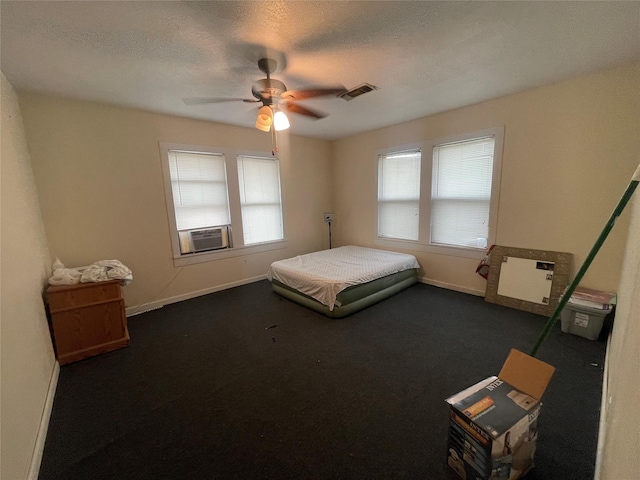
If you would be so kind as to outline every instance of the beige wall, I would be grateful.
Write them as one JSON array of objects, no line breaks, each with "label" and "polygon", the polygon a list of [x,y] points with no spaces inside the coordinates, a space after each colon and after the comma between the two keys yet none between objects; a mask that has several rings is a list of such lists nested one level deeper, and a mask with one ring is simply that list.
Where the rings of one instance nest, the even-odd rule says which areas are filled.
[{"label": "beige wall", "polygon": [[281,176],[288,248],[175,268],[173,262],[158,142],[190,144],[271,152],[271,136],[260,131],[89,103],[31,94],[20,94],[20,100],[51,253],[70,268],[105,259],[118,259],[133,270],[134,281],[123,289],[127,307],[163,303],[219,288],[237,285],[265,275],[271,261],[327,247],[329,241],[321,215],[332,208],[330,143],[324,141],[280,135]]},{"label": "beige wall", "polygon": [[[375,150],[504,125],[505,131],[497,238],[497,243],[506,246],[569,252],[574,254],[574,274],[582,263],[616,204],[637,164],[637,153],[640,149],[640,66],[609,71],[541,88],[344,139],[334,143],[334,202],[336,206],[335,237],[337,244],[355,244],[374,246],[377,188]],[[484,296],[486,282],[474,272],[478,260],[410,251],[416,255],[424,269],[423,276],[431,283]],[[618,285],[628,219],[624,214],[585,276],[582,284],[593,288],[616,291]]]},{"label": "beige wall", "polygon": [[[52,257],[57,256],[70,267],[101,259],[118,258],[134,270],[134,282],[123,290],[130,307],[254,279],[263,275],[272,260],[327,247],[327,228],[320,218],[323,211],[335,210],[334,244],[372,245],[375,229],[376,149],[500,125],[506,126],[498,232],[498,242],[503,245],[574,252],[574,271],[581,264],[636,167],[640,148],[640,73],[637,67],[605,72],[330,143],[297,137],[282,138],[282,179],[289,243],[288,249],[177,268],[173,267],[158,142],[188,143],[259,150],[270,148],[269,136],[258,131],[32,94],[19,95],[35,179],[34,183],[14,92],[2,76],[2,478],[25,478],[54,362],[40,296]],[[625,243],[627,248],[612,348],[610,389],[612,400],[608,418],[602,479],[615,479],[638,470],[638,459],[631,460],[637,439],[625,444],[630,428],[639,431],[636,404],[639,380],[637,376],[638,305],[639,227],[640,196],[636,193],[634,220],[628,229],[629,212],[625,212],[582,282],[595,288],[617,290]],[[485,282],[474,273],[477,261],[437,255],[417,254],[430,282],[483,294]],[[37,199],[39,195],[51,255],[49,257]]]},{"label": "beige wall", "polygon": [[[638,399],[640,399],[640,350],[638,346],[640,339],[640,188],[637,188],[630,204],[631,218],[615,320],[608,356],[608,386],[604,422],[604,447],[601,453],[602,467],[600,471],[600,480],[636,479],[640,477],[640,458],[638,454],[640,443],[640,414],[638,414]],[[640,181],[640,164],[636,178]]]},{"label": "beige wall", "polygon": [[1,92],[1,233],[1,309],[0,324],[1,346],[1,394],[0,399],[1,417],[0,442],[2,446],[0,460],[0,479],[21,479],[27,477],[36,445],[40,423],[45,410],[48,391],[56,366],[42,298],[42,292],[49,274],[49,254],[32,170],[17,98],[13,88],[0,72]]}]

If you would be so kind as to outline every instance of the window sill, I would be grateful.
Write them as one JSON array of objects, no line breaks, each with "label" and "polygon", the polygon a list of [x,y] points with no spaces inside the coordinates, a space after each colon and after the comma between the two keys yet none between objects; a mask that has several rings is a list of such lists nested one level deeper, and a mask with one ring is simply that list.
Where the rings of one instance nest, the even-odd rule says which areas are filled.
[{"label": "window sill", "polygon": [[479,249],[473,248],[440,246],[429,244],[425,244],[415,241],[377,237],[374,239],[374,244],[384,247],[391,248],[442,255],[481,260],[485,255],[488,249]]},{"label": "window sill", "polygon": [[288,246],[288,241],[283,240],[272,242],[247,246],[191,254],[174,257],[174,267],[180,267],[198,263],[202,263],[220,260],[235,257],[248,255],[270,251],[287,248]]}]

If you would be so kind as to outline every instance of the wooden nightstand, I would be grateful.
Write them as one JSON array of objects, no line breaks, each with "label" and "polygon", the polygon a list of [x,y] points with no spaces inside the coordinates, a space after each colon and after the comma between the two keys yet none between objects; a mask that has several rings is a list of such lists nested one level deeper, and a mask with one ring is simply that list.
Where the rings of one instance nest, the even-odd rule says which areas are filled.
[{"label": "wooden nightstand", "polygon": [[127,327],[124,302],[120,286],[120,280],[112,280],[103,282],[86,283],[64,286],[48,286],[44,297],[48,307],[50,327],[57,359],[61,365],[69,363],[127,346],[130,339]]}]

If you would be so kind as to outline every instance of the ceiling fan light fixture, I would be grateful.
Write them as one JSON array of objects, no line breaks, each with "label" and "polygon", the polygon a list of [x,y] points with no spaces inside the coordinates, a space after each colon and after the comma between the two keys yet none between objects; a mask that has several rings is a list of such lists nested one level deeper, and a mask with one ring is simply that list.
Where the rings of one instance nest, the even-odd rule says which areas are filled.
[{"label": "ceiling fan light fixture", "polygon": [[288,119],[284,112],[279,110],[275,112],[273,121],[274,127],[276,131],[279,131],[287,129],[291,126]]},{"label": "ceiling fan light fixture", "polygon": [[256,121],[255,127],[260,130],[265,132],[269,132],[274,121],[273,111],[270,107],[265,105],[259,109],[258,114]]},{"label": "ceiling fan light fixture", "polygon": [[335,85],[327,88],[316,87],[298,90],[288,90],[285,84],[279,80],[271,78],[270,74],[275,71],[277,64],[275,60],[267,58],[261,58],[258,62],[259,69],[266,74],[266,78],[256,80],[250,88],[254,99],[242,98],[199,98],[199,97],[183,99],[184,103],[188,105],[196,105],[208,103],[218,103],[230,101],[242,101],[246,103],[261,103],[255,123],[255,128],[265,132],[272,132],[284,130],[290,128],[290,123],[285,113],[279,109],[280,104],[287,111],[317,119],[325,118],[326,114],[312,110],[296,103],[297,101],[324,96],[334,96],[342,94],[347,90],[342,86]]}]

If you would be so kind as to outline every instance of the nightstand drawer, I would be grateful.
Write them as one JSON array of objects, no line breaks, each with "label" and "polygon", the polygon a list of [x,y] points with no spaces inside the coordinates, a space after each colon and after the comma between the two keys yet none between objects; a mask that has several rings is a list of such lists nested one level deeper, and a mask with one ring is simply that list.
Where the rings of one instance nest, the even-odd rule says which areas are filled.
[{"label": "nightstand drawer", "polygon": [[66,286],[52,286],[47,289],[47,300],[51,314],[57,312],[98,303],[102,303],[107,301],[118,300],[122,298],[120,286],[120,280],[115,280],[111,281],[79,284]]}]

